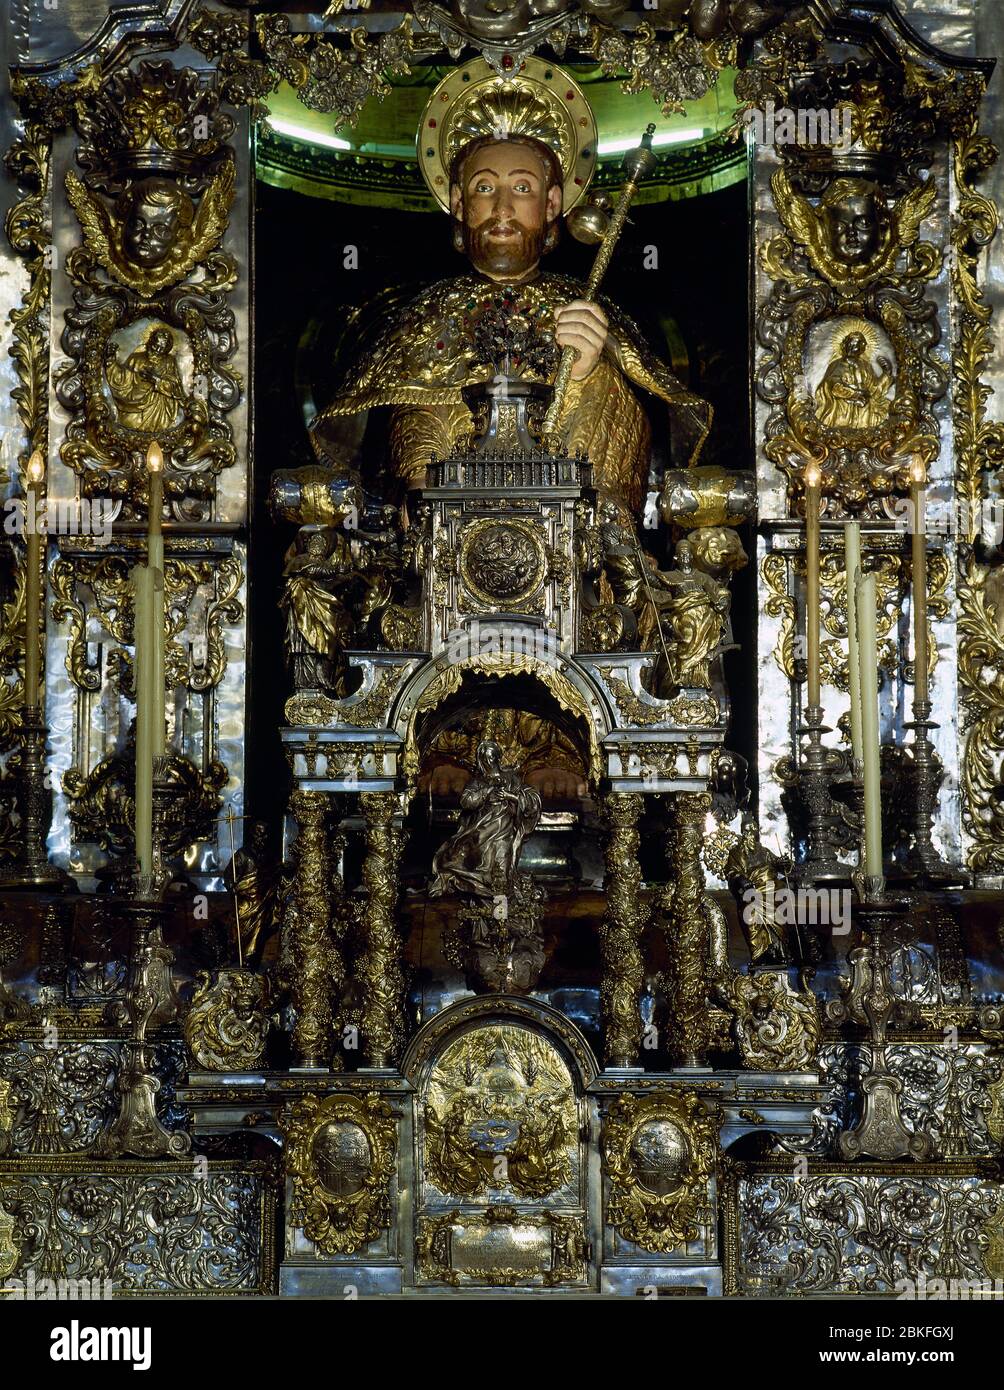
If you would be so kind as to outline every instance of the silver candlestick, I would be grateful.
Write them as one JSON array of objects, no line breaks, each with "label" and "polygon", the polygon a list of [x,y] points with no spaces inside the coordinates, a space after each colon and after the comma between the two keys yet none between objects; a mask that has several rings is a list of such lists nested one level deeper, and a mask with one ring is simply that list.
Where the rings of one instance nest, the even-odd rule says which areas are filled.
[{"label": "silver candlestick", "polygon": [[821,737],[831,729],[823,723],[823,707],[810,705],[805,708],[805,722],[798,731],[801,746],[797,774],[800,795],[808,813],[808,840],[806,858],[794,867],[793,876],[800,886],[825,880],[847,879],[847,869],[838,861],[832,784],[845,768],[845,757],[837,750],[825,747]]},{"label": "silver candlestick", "polygon": [[930,700],[914,700],[914,720],[905,724],[906,729],[913,730],[914,736],[906,769],[907,790],[912,804],[912,843],[905,860],[906,868],[921,881],[942,886],[950,884],[966,885],[971,877],[963,870],[950,865],[939,856],[932,842],[932,827],[937,811],[939,790],[944,778],[944,768],[930,737],[930,732],[940,726],[929,718],[932,707]]},{"label": "silver candlestick", "polygon": [[21,714],[23,736],[20,768],[16,785],[17,805],[21,823],[22,843],[17,857],[13,864],[0,871],[0,889],[5,891],[33,889],[53,893],[76,892],[76,884],[73,878],[62,869],[49,862],[46,845],[52,809],[52,793],[46,782],[46,751],[48,730],[41,708],[25,706]]}]

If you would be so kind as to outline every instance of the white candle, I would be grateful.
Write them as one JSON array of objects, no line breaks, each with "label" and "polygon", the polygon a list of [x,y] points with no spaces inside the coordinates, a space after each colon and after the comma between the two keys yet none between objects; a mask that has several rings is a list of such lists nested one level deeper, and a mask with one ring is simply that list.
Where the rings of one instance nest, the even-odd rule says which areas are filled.
[{"label": "white candle", "polygon": [[135,831],[136,853],[142,879],[148,880],[152,872],[153,716],[155,701],[152,688],[154,636],[153,631],[153,571],[146,565],[137,565],[132,572],[134,591],[134,628],[136,715]]},{"label": "white candle", "polygon": [[805,620],[807,648],[807,704],[811,707],[820,705],[820,661],[819,638],[820,602],[820,500],[821,470],[815,462],[806,466],[804,477],[806,504],[806,597]]},{"label": "white candle", "polygon": [[926,511],[926,470],[922,460],[915,459],[910,469],[913,523],[912,548],[913,612],[915,677],[915,702],[926,702],[928,698],[927,586]]},{"label": "white candle", "polygon": [[859,649],[857,627],[856,589],[861,567],[860,525],[856,522],[849,522],[844,524],[845,566],[845,577],[847,601],[848,654],[847,663],[850,700],[850,722],[852,755],[856,773],[863,761],[862,744],[862,721]]},{"label": "white candle", "polygon": [[162,755],[166,750],[165,639],[166,616],[164,570],[164,546],[162,530],[163,484],[164,457],[160,446],[155,439],[148,447],[146,463],[149,473],[149,498],[147,544],[147,566],[154,574],[152,599],[153,661],[152,683],[154,702],[151,717],[154,755]]},{"label": "white candle", "polygon": [[864,574],[857,585],[857,619],[862,720],[862,743],[864,779],[865,851],[865,875],[871,877],[882,877],[882,844],[877,645],[876,626],[876,587],[874,574]]},{"label": "white candle", "polygon": [[27,466],[26,513],[25,647],[25,673],[24,704],[31,710],[39,706],[41,660],[40,627],[42,596],[42,540],[38,527],[38,491],[44,478],[45,466],[41,452],[36,450],[32,454]]}]

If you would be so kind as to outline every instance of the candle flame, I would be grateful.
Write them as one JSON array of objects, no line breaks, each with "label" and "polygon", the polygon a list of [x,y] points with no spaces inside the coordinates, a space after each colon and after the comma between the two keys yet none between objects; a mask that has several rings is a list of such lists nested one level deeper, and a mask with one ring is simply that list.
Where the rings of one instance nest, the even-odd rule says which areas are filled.
[{"label": "candle flame", "polygon": [[26,471],[28,482],[32,485],[37,485],[43,481],[45,474],[45,464],[44,459],[40,451],[36,449],[32,454],[29,460]]},{"label": "candle flame", "polygon": [[913,458],[910,468],[910,479],[913,484],[922,485],[926,482],[926,467],[922,458]]},{"label": "candle flame", "polygon": [[164,470],[164,456],[161,447],[157,441],[153,440],[148,447],[146,458],[146,465],[148,470],[152,473],[158,473]]},{"label": "candle flame", "polygon": [[817,488],[821,485],[822,475],[819,465],[815,461],[811,461],[806,466],[804,473],[804,481],[806,488]]}]

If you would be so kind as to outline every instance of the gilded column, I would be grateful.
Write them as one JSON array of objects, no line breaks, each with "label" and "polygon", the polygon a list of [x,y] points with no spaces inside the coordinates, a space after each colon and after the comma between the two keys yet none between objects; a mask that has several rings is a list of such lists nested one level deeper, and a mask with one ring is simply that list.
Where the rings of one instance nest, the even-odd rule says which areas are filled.
[{"label": "gilded column", "polygon": [[664,927],[669,959],[668,977],[671,1024],[671,1046],[675,1059],[683,1066],[700,1066],[707,1047],[708,980],[709,954],[708,922],[703,909],[704,873],[700,858],[705,822],[711,807],[711,796],[706,793],[677,793],[672,799],[673,829],[670,842],[670,875],[675,885]]},{"label": "gilded column", "polygon": [[608,1066],[623,1067],[636,1065],[641,1037],[640,998],[644,975],[640,938],[643,921],[640,899],[641,877],[638,859],[639,843],[638,823],[642,806],[642,796],[632,793],[610,793],[603,799],[602,820],[605,833],[605,889],[607,905],[600,935],[603,962],[602,1001],[605,1030],[605,1059]]},{"label": "gilded column", "polygon": [[328,1068],[332,1043],[332,995],[344,981],[342,961],[330,937],[331,897],[331,864],[326,822],[327,798],[323,792],[296,790],[290,798],[290,810],[299,827],[295,848],[296,863],[292,892],[288,901],[285,927],[291,934],[293,975],[292,992],[296,1016],[293,1039],[298,1065],[307,1068]]},{"label": "gilded column", "polygon": [[398,875],[403,835],[393,822],[401,801],[395,792],[362,793],[360,801],[365,823],[366,853],[362,869],[365,903],[361,920],[365,935],[365,949],[360,968],[362,995],[362,1029],[365,1054],[370,1066],[382,1068],[391,1066],[396,1059],[404,1038],[403,1015],[404,993],[403,944],[395,918],[399,888]]}]

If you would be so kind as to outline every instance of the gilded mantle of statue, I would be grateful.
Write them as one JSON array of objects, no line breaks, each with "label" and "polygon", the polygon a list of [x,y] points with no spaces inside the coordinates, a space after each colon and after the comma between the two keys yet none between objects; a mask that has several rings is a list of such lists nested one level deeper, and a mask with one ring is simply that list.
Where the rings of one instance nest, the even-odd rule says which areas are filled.
[{"label": "gilded mantle of statue", "polygon": [[[470,83],[459,89],[457,73],[433,93],[419,132],[420,164],[431,191],[452,219],[454,247],[468,257],[470,272],[426,289],[394,318],[344,382],[315,427],[315,449],[325,458],[325,424],[374,407],[391,407],[391,457],[401,491],[424,487],[430,456],[447,456],[471,436],[473,421],[463,391],[502,378],[546,386],[553,382],[561,347],[572,345],[578,354],[560,423],[568,451],[588,454],[598,491],[634,514],[639,507],[648,472],[651,428],[635,391],[642,390],[668,403],[687,462],[695,460],[710,426],[710,407],[686,390],[644,344],[635,325],[608,301],[586,302],[576,280],[542,271],[541,260],[558,242],[561,216],[584,194],[594,159],[595,127],[582,94],[571,84],[560,94],[542,78],[546,65],[530,59],[519,75],[499,80],[479,61],[469,66]],[[579,121],[568,113],[578,103]]]}]

